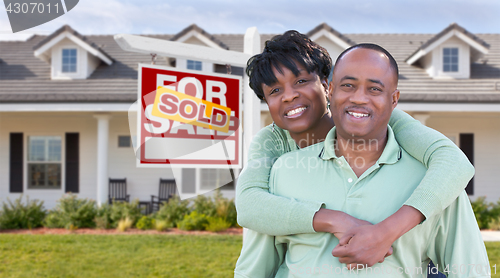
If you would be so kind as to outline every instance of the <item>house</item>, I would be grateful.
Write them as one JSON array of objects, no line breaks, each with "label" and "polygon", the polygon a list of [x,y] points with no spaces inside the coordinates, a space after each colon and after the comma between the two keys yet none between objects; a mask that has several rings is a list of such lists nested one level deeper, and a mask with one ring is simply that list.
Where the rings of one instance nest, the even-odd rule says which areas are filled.
[{"label": "house", "polygon": [[[83,198],[102,200],[107,199],[107,178],[127,178],[127,186],[131,199],[150,200],[150,195],[157,194],[159,178],[174,178],[170,169],[138,168],[129,129],[128,112],[137,97],[137,63],[153,63],[177,68],[227,73],[227,66],[194,60],[155,56],[123,51],[115,42],[112,35],[82,35],[68,26],[64,26],[48,36],[35,35],[26,41],[0,42],[0,201],[17,198],[22,194],[44,201],[47,208],[55,206],[57,200],[67,192],[72,192]],[[325,47],[334,59],[343,50],[356,43],[369,42],[380,44],[393,54],[400,67],[400,81],[401,99],[398,107],[406,111],[425,124],[443,133],[461,147],[476,167],[476,176],[466,189],[471,197],[486,196],[490,202],[500,199],[500,185],[497,181],[500,167],[500,71],[500,34],[472,34],[457,24],[452,24],[438,34],[342,34],[326,24],[321,24],[306,34],[312,39]],[[149,36],[155,38],[243,52],[243,34],[226,34],[212,35],[195,25],[191,25],[177,34]],[[215,169],[182,169],[182,180],[178,185],[181,192],[193,194],[208,192],[220,181],[225,172]],[[266,104],[261,104],[261,126],[272,123]],[[230,183],[222,192],[228,197],[234,197],[234,187]],[[243,68],[231,67],[231,74],[243,76]],[[273,34],[261,34],[261,45],[270,38]]]}]

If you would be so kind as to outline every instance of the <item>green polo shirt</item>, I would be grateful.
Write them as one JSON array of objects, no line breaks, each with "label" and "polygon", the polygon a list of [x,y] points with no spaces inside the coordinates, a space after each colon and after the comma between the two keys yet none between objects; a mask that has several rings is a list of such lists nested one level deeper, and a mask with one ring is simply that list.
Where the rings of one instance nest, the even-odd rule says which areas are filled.
[{"label": "green polo shirt", "polygon": [[[467,196],[463,192],[456,201],[441,213],[431,217],[404,235],[393,244],[394,254],[381,263],[365,270],[349,271],[330,253],[338,243],[338,239],[328,233],[311,233],[272,237],[248,231],[243,249],[235,271],[236,277],[272,277],[277,269],[276,277],[338,277],[347,276],[376,277],[426,277],[427,266],[431,258],[441,272],[448,273],[450,277],[488,277],[489,265],[484,245]],[[357,218],[377,223],[383,220],[398,210],[409,197],[425,175],[426,168],[402,149],[395,140],[392,129],[388,126],[388,141],[379,160],[358,178],[343,157],[336,157],[333,142],[335,135],[335,128],[330,131],[324,143],[316,144],[300,150],[283,155],[276,161],[271,172],[270,185],[270,193],[294,199],[323,202],[326,208],[343,211]],[[362,163],[361,159],[355,162]]]}]

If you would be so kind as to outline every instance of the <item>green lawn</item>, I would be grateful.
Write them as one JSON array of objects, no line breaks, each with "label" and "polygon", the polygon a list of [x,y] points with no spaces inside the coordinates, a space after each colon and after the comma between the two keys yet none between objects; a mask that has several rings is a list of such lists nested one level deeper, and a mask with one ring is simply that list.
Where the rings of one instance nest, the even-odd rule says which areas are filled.
[{"label": "green lawn", "polygon": [[500,277],[500,242],[485,242],[485,243],[487,250],[490,263],[492,277]]},{"label": "green lawn", "polygon": [[208,236],[166,235],[23,235],[1,234],[0,239],[0,277],[66,277],[117,277],[121,278],[132,277],[232,277],[234,266],[241,248],[241,236],[221,235]]},{"label": "green lawn", "polygon": [[[233,269],[241,247],[241,236],[223,235],[204,236],[182,235],[24,235],[0,234],[0,277],[104,277],[117,277],[121,278],[132,277],[232,277]],[[492,269],[493,277],[500,277],[500,242],[487,242],[486,245]],[[499,269],[495,275],[495,264]]]}]

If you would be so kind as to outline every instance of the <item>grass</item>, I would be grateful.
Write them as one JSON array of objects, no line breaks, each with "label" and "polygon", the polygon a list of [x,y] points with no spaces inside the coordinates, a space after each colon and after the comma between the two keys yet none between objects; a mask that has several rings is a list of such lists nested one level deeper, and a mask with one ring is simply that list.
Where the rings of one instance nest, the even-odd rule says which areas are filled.
[{"label": "grass", "polygon": [[[206,236],[180,235],[30,235],[0,234],[0,277],[103,277],[118,277],[122,278],[133,277],[233,277],[233,270],[241,248],[241,236],[222,235]],[[500,277],[500,242],[485,242],[492,270],[492,277]]]},{"label": "grass", "polygon": [[496,277],[500,278],[500,242],[485,242],[486,247],[488,254],[488,256],[490,263],[492,277]]},{"label": "grass", "polygon": [[241,248],[241,236],[222,235],[206,236],[173,235],[24,235],[2,234],[0,238],[0,277],[96,277],[208,277],[232,277],[235,264]]}]

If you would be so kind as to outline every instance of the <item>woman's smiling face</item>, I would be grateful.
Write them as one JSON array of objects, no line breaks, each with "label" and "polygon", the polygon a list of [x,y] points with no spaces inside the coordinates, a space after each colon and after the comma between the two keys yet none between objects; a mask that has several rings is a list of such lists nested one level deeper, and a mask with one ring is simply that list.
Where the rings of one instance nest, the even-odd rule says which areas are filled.
[{"label": "woman's smiling face", "polygon": [[289,131],[292,137],[304,135],[308,133],[314,134],[319,125],[321,119],[327,112],[327,80],[321,80],[316,72],[309,73],[300,63],[296,63],[299,73],[297,76],[288,68],[281,66],[280,69],[273,68],[273,72],[277,79],[276,83],[269,86],[262,84],[265,99],[274,122],[279,127]]}]

